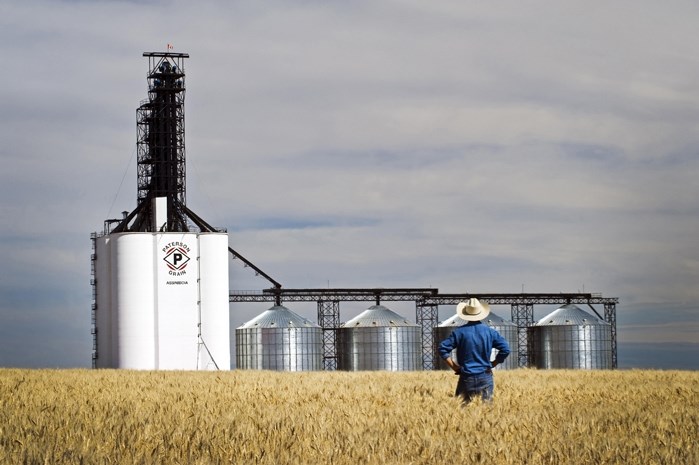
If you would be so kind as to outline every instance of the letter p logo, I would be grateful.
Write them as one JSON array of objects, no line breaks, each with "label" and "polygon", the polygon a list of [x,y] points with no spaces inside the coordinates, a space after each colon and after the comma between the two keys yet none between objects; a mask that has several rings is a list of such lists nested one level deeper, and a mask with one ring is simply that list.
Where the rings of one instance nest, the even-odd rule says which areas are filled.
[{"label": "letter p logo", "polygon": [[164,260],[168,266],[172,270],[181,270],[185,268],[187,264],[190,259],[185,252],[181,247],[174,247],[168,250],[167,250],[165,255]]}]

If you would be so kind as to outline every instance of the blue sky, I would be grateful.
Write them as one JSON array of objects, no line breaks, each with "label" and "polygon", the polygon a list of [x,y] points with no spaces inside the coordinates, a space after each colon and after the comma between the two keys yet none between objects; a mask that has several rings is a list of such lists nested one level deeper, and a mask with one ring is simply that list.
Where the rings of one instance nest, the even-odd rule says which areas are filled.
[{"label": "blue sky", "polygon": [[[161,51],[171,42],[176,52],[187,52],[186,128],[188,205],[209,223],[230,229],[230,245],[287,287],[436,287],[445,292],[597,292],[622,299],[617,309],[621,366],[640,366],[699,369],[699,115],[698,6],[693,2],[505,2],[505,6],[481,2],[230,2],[207,0],[201,2],[55,1],[0,2],[0,142],[0,257],[0,366],[88,366],[90,362],[90,233],[101,229],[103,221],[135,207],[136,108],[146,96],[146,51]],[[268,284],[234,262],[231,266],[231,289],[261,289]],[[231,305],[233,328],[265,308]],[[315,309],[289,305],[295,312],[314,318]],[[361,311],[348,305],[343,320]],[[447,318],[454,309],[441,308],[440,317]],[[414,308],[395,308],[410,315]]]}]

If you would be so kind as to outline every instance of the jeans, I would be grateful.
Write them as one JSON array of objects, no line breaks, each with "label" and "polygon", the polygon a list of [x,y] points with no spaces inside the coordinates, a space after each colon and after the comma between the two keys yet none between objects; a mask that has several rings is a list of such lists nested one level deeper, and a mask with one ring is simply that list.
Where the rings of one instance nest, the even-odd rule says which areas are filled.
[{"label": "jeans", "polygon": [[494,387],[494,382],[492,372],[489,371],[481,374],[473,375],[460,375],[458,381],[455,395],[463,398],[464,403],[470,402],[476,395],[480,395],[484,401],[491,401],[492,399]]}]

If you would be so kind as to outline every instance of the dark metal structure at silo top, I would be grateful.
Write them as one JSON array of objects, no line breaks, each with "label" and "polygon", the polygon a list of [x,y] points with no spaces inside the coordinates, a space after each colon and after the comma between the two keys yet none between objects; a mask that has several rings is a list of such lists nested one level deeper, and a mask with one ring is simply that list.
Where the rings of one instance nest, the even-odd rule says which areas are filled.
[{"label": "dark metal structure at silo top", "polygon": [[142,55],[148,58],[148,98],[142,101],[137,110],[137,206],[111,232],[187,232],[194,231],[211,232],[217,231],[186,206],[185,120],[184,116],[185,82],[184,60],[190,57],[187,53],[159,52],[146,52]]},{"label": "dark metal structure at silo top", "polygon": [[552,369],[608,369],[613,368],[612,357],[612,336],[611,325],[603,320],[571,304],[560,307],[528,328],[528,344],[529,366],[537,368]]}]

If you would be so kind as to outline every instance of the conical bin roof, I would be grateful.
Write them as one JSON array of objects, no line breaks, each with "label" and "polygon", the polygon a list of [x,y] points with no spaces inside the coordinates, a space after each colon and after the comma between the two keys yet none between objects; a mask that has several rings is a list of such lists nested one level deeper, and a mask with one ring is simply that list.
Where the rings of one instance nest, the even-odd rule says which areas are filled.
[{"label": "conical bin roof", "polygon": [[305,318],[298,315],[282,305],[275,305],[261,314],[238,327],[237,329],[260,328],[288,328],[319,327],[318,325]]},{"label": "conical bin roof", "polygon": [[586,312],[575,305],[571,304],[561,307],[536,322],[533,326],[552,326],[575,325],[608,325],[610,324],[594,315]]},{"label": "conical bin roof", "polygon": [[374,305],[358,315],[354,318],[344,323],[341,327],[345,328],[368,327],[410,327],[419,326],[410,322],[402,316],[390,310],[382,305]]}]

